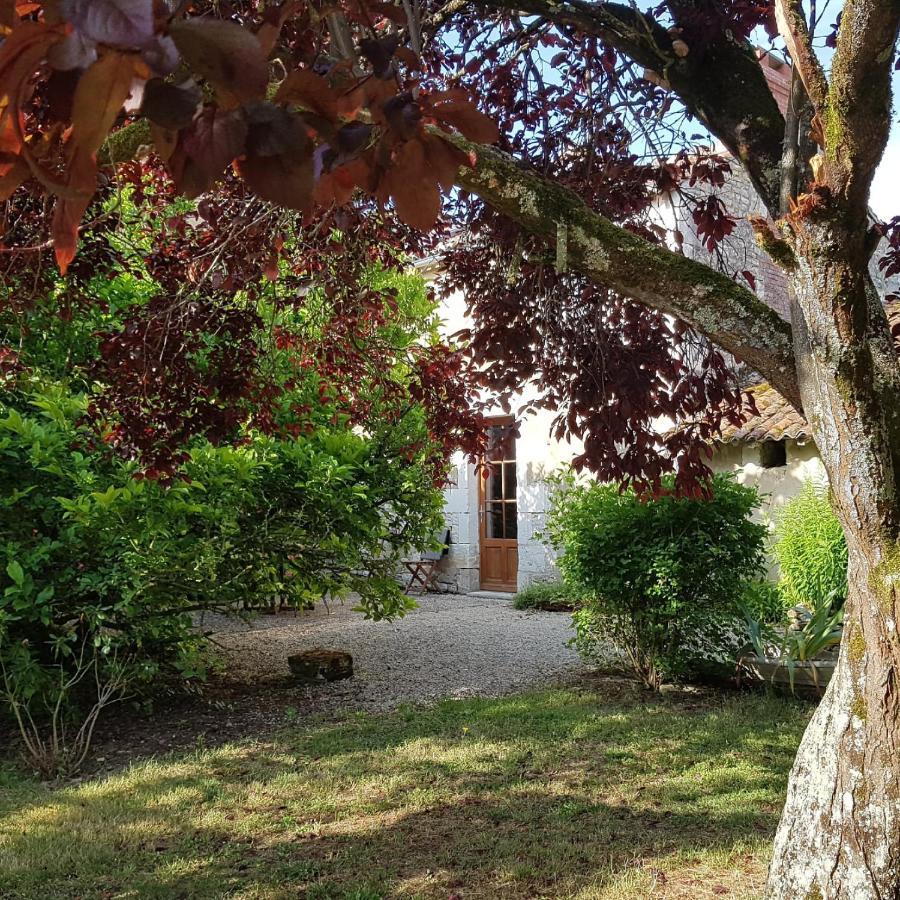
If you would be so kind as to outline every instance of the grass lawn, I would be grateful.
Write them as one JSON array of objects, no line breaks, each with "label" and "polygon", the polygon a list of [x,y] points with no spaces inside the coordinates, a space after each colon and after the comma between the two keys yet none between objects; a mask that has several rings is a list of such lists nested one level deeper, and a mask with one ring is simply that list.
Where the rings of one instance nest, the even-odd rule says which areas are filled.
[{"label": "grass lawn", "polygon": [[812,706],[752,695],[666,695],[653,699],[617,682],[598,682],[595,689],[547,690],[499,700],[448,701],[429,709],[404,709],[380,716],[355,716],[340,724],[289,723],[276,737],[142,762],[121,774],[75,786],[52,789],[0,768],[0,898],[75,898],[307,898],[311,900],[381,900],[385,898],[566,898],[593,900],[648,898],[752,898],[759,894],[790,764]]}]

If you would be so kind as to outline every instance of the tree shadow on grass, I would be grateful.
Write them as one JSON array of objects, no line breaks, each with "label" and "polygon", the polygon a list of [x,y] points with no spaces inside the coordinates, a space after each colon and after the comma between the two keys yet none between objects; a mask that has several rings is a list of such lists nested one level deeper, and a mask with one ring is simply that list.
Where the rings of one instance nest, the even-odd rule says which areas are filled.
[{"label": "tree shadow on grass", "polygon": [[0,822],[0,896],[20,898],[129,897],[149,898],[292,897],[369,900],[382,897],[469,898],[573,897],[627,878],[637,867],[650,872],[693,857],[700,861],[742,846],[751,855],[769,840],[776,824],[785,779],[808,709],[758,698],[689,704],[663,699],[602,701],[592,692],[552,691],[501,700],[463,701],[376,717],[356,716],[344,724],[283,732],[265,744],[244,743],[142,764],[122,775],[10,804]]}]

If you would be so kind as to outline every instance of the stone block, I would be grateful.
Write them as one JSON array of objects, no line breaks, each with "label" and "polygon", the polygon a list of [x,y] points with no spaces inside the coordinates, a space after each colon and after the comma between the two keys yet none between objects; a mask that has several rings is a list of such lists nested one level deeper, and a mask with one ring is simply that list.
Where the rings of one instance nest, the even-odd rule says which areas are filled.
[{"label": "stone block", "polygon": [[343,651],[320,648],[314,648],[289,656],[287,660],[289,669],[296,679],[303,682],[332,681],[353,677],[353,659],[350,653]]}]

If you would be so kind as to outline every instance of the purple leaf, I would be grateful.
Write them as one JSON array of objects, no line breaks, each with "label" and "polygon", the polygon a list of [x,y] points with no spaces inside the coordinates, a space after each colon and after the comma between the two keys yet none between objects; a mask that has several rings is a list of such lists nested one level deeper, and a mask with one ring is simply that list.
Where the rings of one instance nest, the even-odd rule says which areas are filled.
[{"label": "purple leaf", "polygon": [[97,52],[95,42],[86,38],[83,34],[78,31],[74,31],[59,43],[50,48],[48,55],[48,62],[53,69],[60,71],[69,71],[77,69],[85,69],[97,59]]},{"label": "purple leaf", "polygon": [[208,190],[232,160],[244,151],[247,134],[247,123],[239,111],[224,112],[208,106],[183,133],[176,156],[170,161],[176,183],[181,191],[190,197],[196,197]]},{"label": "purple leaf", "polygon": [[64,18],[69,22],[86,38],[93,41],[119,47],[140,47],[152,40],[154,31],[152,0],[62,0],[60,10]]},{"label": "purple leaf", "polygon": [[147,118],[166,129],[177,130],[190,125],[202,100],[202,92],[192,80],[180,85],[171,84],[155,77],[147,82],[144,89],[142,112]]}]

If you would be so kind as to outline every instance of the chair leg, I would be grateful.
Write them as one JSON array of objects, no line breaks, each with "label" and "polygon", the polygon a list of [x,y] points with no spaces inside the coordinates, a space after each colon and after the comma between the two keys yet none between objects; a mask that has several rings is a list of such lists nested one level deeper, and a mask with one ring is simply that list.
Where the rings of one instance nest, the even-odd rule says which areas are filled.
[{"label": "chair leg", "polygon": [[424,591],[425,592],[436,587],[438,572],[438,562],[433,562],[429,568],[427,575],[427,582]]},{"label": "chair leg", "polygon": [[414,586],[420,582],[420,563],[414,563],[406,562],[405,565],[410,573],[410,577],[406,587],[406,593],[408,594],[412,592]]},{"label": "chair leg", "polygon": [[432,561],[421,561],[414,563],[406,562],[405,564],[411,575],[405,592],[411,593],[414,586],[420,586],[420,593],[426,593],[436,577],[436,563]]}]

